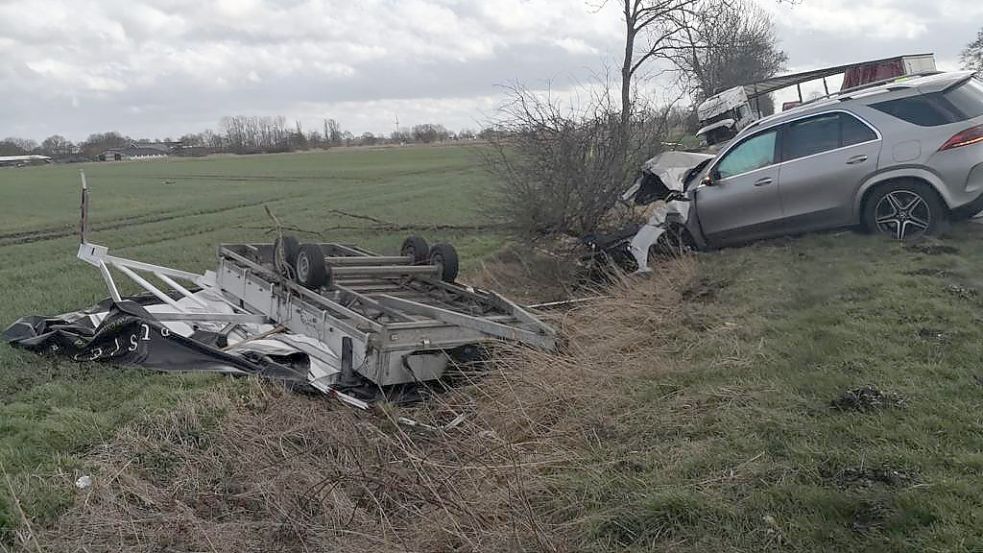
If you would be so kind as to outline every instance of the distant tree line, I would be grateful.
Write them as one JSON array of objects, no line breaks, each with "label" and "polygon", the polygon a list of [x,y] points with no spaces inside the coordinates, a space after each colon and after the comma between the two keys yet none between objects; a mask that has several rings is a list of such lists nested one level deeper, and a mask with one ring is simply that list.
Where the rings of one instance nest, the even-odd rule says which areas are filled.
[{"label": "distant tree line", "polygon": [[125,147],[131,144],[161,142],[176,144],[173,153],[177,155],[202,155],[224,152],[242,154],[286,152],[349,146],[372,146],[388,144],[429,144],[465,140],[489,139],[498,132],[491,128],[478,131],[467,129],[454,132],[439,124],[425,123],[394,131],[387,136],[366,132],[358,136],[345,129],[334,119],[325,118],[320,129],[305,130],[300,120],[288,125],[285,116],[259,116],[237,115],[222,117],[216,130],[208,129],[201,132],[185,134],[174,142],[170,137],[163,139],[132,138],[115,131],[91,134],[84,140],[76,144],[60,135],[52,135],[39,143],[30,139],[9,137],[0,141],[0,156],[11,156],[37,154],[49,156],[58,161],[76,161],[95,160],[106,150]]}]

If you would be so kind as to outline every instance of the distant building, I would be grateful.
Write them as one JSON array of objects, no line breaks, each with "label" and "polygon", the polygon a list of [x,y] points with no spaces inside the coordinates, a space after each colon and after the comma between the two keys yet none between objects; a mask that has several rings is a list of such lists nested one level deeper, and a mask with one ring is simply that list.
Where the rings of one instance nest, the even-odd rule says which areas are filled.
[{"label": "distant building", "polygon": [[22,167],[30,165],[39,165],[51,163],[51,159],[49,156],[39,155],[22,155],[18,156],[0,156],[0,167],[14,166],[15,167]]},{"label": "distant building", "polygon": [[171,154],[173,146],[167,143],[131,143],[125,147],[108,149],[98,156],[100,161],[116,161],[163,158],[167,157]]}]

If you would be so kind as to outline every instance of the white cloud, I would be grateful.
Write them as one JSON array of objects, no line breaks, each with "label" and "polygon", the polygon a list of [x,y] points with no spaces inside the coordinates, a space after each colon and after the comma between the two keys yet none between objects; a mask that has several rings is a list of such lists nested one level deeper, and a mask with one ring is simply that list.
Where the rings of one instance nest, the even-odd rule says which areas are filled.
[{"label": "white cloud", "polygon": [[[601,8],[592,0],[0,0],[0,94],[8,105],[0,124],[0,136],[23,135],[39,139],[56,132],[78,139],[92,132],[114,129],[137,136],[171,136],[215,126],[220,116],[237,113],[280,114],[312,124],[324,117],[334,117],[353,131],[389,132],[396,112],[406,124],[426,121],[443,122],[452,128],[471,126],[494,107],[498,84],[518,80],[535,85],[551,80],[558,89],[590,80],[593,71],[618,64],[623,30],[614,1]],[[923,50],[937,51],[944,60],[957,59],[960,46],[973,38],[983,10],[979,0],[941,0],[930,5],[919,0],[806,0],[791,8],[774,0],[757,0],[775,14],[780,37],[794,67],[812,67]]]},{"label": "white cloud", "polygon": [[[925,17],[926,13],[903,8],[898,1],[886,0],[807,0],[797,4],[789,5],[765,0],[758,3],[781,21],[783,27],[794,31],[800,38],[815,32],[847,39],[872,40],[903,39],[910,40],[921,36],[928,32],[928,27]],[[855,45],[862,47],[862,42]]]}]

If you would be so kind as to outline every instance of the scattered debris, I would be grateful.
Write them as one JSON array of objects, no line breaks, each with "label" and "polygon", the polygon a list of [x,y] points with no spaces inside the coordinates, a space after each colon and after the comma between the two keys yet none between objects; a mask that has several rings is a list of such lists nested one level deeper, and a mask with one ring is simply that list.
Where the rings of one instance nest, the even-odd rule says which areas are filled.
[{"label": "scattered debris", "polygon": [[89,488],[93,482],[92,477],[88,475],[83,475],[76,480],[75,485],[77,489],[82,490]]},{"label": "scattered debris", "polygon": [[870,488],[877,484],[894,487],[912,484],[918,481],[915,475],[909,471],[886,468],[872,468],[860,466],[861,467],[847,467],[831,477],[839,488]]},{"label": "scattered debris", "polygon": [[882,392],[872,385],[868,385],[861,388],[844,392],[841,396],[831,401],[831,407],[839,410],[865,412],[886,408],[906,408],[906,401],[897,394]]},{"label": "scattered debris", "polygon": [[444,425],[437,426],[424,423],[405,417],[400,417],[396,420],[401,424],[411,427],[421,428],[432,431],[447,431],[456,428],[467,419],[467,415],[462,413],[448,423]]},{"label": "scattered debris", "polygon": [[973,289],[969,288],[956,284],[950,284],[946,286],[946,291],[950,294],[956,296],[961,299],[970,299],[976,297],[977,291]]}]

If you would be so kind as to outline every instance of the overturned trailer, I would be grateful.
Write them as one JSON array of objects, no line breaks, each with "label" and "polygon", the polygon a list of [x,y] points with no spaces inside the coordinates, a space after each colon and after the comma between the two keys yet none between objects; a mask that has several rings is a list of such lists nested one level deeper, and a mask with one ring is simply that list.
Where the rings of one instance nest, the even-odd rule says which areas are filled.
[{"label": "overturned trailer", "polygon": [[[112,299],[100,307],[51,318],[36,317],[21,319],[3,334],[6,341],[35,350],[61,352],[81,361],[111,361],[166,370],[208,370],[240,374],[258,372],[304,383],[362,406],[360,401],[342,392],[348,389],[377,390],[388,386],[431,381],[441,378],[454,362],[472,360],[482,344],[505,340],[551,351],[557,346],[554,330],[529,311],[496,293],[457,283],[458,255],[450,244],[429,245],[420,237],[407,237],[399,255],[383,256],[354,245],[328,242],[300,244],[294,237],[282,236],[273,243],[222,244],[218,249],[217,269],[199,274],[120,257],[85,239],[85,210],[83,206],[83,239],[77,256],[100,271]],[[145,292],[137,296],[124,296],[116,280],[122,276]]]}]

